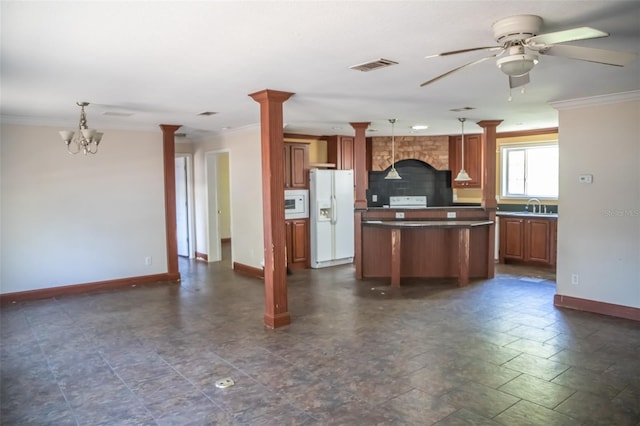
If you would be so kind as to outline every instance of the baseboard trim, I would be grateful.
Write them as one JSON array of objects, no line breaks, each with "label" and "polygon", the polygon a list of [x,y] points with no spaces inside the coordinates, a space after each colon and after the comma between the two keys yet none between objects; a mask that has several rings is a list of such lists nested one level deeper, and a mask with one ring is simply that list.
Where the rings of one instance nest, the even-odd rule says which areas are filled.
[{"label": "baseboard trim", "polygon": [[259,279],[264,279],[264,273],[263,269],[250,266],[237,262],[233,262],[233,270]]},{"label": "baseboard trim", "polygon": [[205,253],[197,252],[196,250],[195,254],[195,258],[201,260],[208,261],[208,255]]},{"label": "baseboard trim", "polygon": [[554,297],[554,306],[561,308],[565,308],[595,313],[633,320],[640,321],[640,309],[631,307],[584,299],[561,295],[556,294]]},{"label": "baseboard trim", "polygon": [[180,274],[166,273],[158,274],[110,280],[81,284],[62,286],[18,292],[0,294],[0,304],[6,304],[25,301],[45,299],[106,290],[118,289],[135,285],[148,285],[163,282],[180,282]]}]

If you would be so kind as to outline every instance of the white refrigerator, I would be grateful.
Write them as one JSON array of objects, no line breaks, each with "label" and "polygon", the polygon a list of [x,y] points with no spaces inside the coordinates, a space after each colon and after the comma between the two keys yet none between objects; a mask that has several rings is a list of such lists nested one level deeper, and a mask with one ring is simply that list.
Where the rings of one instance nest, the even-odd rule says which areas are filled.
[{"label": "white refrigerator", "polygon": [[354,179],[353,170],[321,170],[315,169],[310,171],[310,204],[311,268],[319,268],[333,266],[353,262],[354,254]]}]

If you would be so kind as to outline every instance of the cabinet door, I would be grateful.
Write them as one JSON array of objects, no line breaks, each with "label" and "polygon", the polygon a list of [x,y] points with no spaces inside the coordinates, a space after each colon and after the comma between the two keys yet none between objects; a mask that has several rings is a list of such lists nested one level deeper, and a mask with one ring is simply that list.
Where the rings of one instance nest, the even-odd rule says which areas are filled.
[{"label": "cabinet door", "polygon": [[501,218],[500,223],[501,257],[506,258],[524,260],[524,223],[523,219],[514,219],[516,218],[507,219]]},{"label": "cabinet door", "polygon": [[284,188],[291,188],[291,150],[289,144],[284,144],[283,150],[284,166]]},{"label": "cabinet door", "polygon": [[305,144],[290,144],[290,187],[295,188],[307,188],[308,151],[308,146]]},{"label": "cabinet door", "polygon": [[544,263],[549,265],[552,263],[551,254],[551,246],[550,242],[551,234],[551,222],[547,219],[532,218],[526,220],[526,241],[525,260]]},{"label": "cabinet door", "polygon": [[291,236],[290,259],[292,263],[306,263],[308,259],[308,246],[307,242],[308,228],[308,221],[304,219],[299,220],[291,220]]},{"label": "cabinet door", "polygon": [[354,137],[348,137],[344,136],[340,138],[340,154],[341,158],[340,165],[339,169],[350,170],[354,170]]},{"label": "cabinet door", "polygon": [[452,172],[452,186],[455,188],[482,188],[482,150],[481,135],[465,135],[464,152],[464,168],[472,179],[466,182],[458,182],[454,180],[463,165],[462,162],[462,145],[461,136],[456,136],[450,137],[449,144],[449,166]]}]

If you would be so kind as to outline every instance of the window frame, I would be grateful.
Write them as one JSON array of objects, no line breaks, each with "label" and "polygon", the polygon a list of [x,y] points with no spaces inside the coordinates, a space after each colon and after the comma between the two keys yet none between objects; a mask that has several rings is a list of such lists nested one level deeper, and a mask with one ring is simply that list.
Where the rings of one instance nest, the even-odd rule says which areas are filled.
[{"label": "window frame", "polygon": [[[502,200],[511,200],[509,201],[526,200],[532,198],[537,198],[546,201],[558,201],[559,196],[553,197],[547,197],[536,195],[519,194],[515,195],[506,194],[506,182],[508,170],[507,165],[507,151],[521,149],[526,151],[527,149],[554,146],[559,149],[559,144],[557,139],[549,139],[544,140],[525,142],[507,142],[500,144],[499,153],[499,161],[500,167],[498,179],[499,187],[499,198]],[[525,156],[525,171],[527,166],[526,161],[526,153]]]}]

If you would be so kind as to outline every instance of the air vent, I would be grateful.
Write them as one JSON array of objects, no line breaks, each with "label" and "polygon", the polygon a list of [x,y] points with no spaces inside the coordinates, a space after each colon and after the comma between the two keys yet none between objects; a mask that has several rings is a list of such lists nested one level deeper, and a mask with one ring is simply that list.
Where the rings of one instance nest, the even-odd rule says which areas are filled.
[{"label": "air vent", "polygon": [[459,112],[473,110],[477,108],[471,107],[462,107],[460,108],[451,109],[448,111],[455,112]]},{"label": "air vent", "polygon": [[217,114],[217,112],[207,111],[204,112],[200,113],[199,112],[198,116],[211,116]]},{"label": "air vent", "polygon": [[398,64],[397,62],[390,60],[381,58],[376,60],[361,64],[355,65],[348,67],[351,69],[357,70],[365,72],[385,67],[393,65]]},{"label": "air vent", "polygon": [[186,133],[176,133],[174,134],[176,138],[184,138],[186,137]]},{"label": "air vent", "polygon": [[133,115],[133,113],[128,112],[124,112],[106,111],[108,112],[104,112],[103,115],[108,116],[127,117],[129,117]]}]

